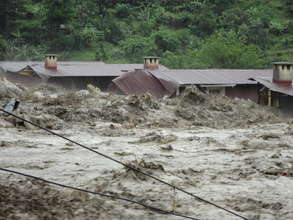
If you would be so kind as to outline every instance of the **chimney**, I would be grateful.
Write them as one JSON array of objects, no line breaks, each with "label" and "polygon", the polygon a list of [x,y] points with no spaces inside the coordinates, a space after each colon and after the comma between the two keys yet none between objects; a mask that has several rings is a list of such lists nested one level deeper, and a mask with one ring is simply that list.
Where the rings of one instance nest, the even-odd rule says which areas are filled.
[{"label": "chimney", "polygon": [[157,57],[144,57],[144,69],[153,70],[155,70],[159,69],[159,59],[161,58]]},{"label": "chimney", "polygon": [[289,62],[274,62],[273,65],[273,83],[290,86],[292,86],[293,72],[293,63]]},{"label": "chimney", "polygon": [[57,55],[55,54],[47,54],[45,57],[45,67],[46,69],[57,70]]}]

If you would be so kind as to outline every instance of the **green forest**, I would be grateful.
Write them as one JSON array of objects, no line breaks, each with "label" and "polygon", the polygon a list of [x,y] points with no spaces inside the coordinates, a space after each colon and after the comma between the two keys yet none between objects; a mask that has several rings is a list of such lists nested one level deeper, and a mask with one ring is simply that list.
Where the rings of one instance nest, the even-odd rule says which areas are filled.
[{"label": "green forest", "polygon": [[270,67],[272,61],[293,61],[293,7],[292,0],[123,0],[119,1],[111,0],[0,0],[0,60],[42,60],[45,53],[57,53],[60,60],[82,61],[93,60],[111,63],[142,63],[143,56],[159,56],[163,64],[170,68],[265,68]]}]

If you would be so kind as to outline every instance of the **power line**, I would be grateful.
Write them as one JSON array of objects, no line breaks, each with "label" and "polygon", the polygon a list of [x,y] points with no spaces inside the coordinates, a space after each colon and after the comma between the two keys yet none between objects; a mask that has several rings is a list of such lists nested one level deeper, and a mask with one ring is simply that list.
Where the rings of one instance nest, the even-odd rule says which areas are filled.
[{"label": "power line", "polygon": [[41,181],[42,181],[49,184],[59,186],[64,188],[68,188],[74,190],[83,192],[91,194],[98,195],[103,197],[107,197],[112,199],[121,200],[131,203],[139,205],[149,209],[152,211],[161,213],[163,214],[176,216],[181,217],[186,219],[199,220],[199,219],[184,215],[180,213],[169,211],[163,210],[159,208],[145,204],[140,202],[125,198],[97,192],[95,192],[83,189],[76,187],[70,186],[63,184],[55,182],[38,177],[23,173],[7,169],[3,168],[0,168],[0,170],[11,173],[23,176]]},{"label": "power line", "polygon": [[217,208],[225,211],[237,217],[241,218],[245,220],[249,220],[247,218],[240,215],[233,211],[231,211],[223,207],[204,199],[192,193],[173,185],[167,182],[149,174],[144,172],[139,169],[138,169],[109,156],[92,149],[84,145],[72,140],[54,132],[35,123],[27,120],[16,115],[3,109],[4,108],[0,108],[0,112],[1,111],[7,114],[16,118],[32,125],[48,132],[49,133],[59,137],[68,141],[81,147],[97,154],[115,162],[127,168],[135,171],[151,178],[172,188],[182,192],[200,201],[213,206]]}]

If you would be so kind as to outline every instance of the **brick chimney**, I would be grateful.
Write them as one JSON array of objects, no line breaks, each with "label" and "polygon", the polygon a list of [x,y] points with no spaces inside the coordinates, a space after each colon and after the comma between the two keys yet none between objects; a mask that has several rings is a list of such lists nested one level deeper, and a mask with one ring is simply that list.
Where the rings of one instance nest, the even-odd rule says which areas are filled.
[{"label": "brick chimney", "polygon": [[45,56],[45,67],[46,69],[57,70],[57,55],[55,54],[48,54],[46,55]]},{"label": "brick chimney", "polygon": [[155,70],[159,69],[159,59],[161,58],[157,57],[144,57],[144,69],[153,70]]},{"label": "brick chimney", "polygon": [[293,72],[293,63],[289,62],[274,62],[273,65],[273,83],[290,86],[292,86]]}]

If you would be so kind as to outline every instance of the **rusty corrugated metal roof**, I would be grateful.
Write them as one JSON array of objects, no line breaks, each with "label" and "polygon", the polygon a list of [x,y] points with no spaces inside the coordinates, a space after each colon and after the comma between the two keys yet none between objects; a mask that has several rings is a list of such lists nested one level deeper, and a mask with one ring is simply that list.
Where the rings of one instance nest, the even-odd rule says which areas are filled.
[{"label": "rusty corrugated metal roof", "polygon": [[168,70],[163,73],[167,76],[171,78],[179,84],[181,85],[200,84],[212,85],[227,84],[255,84],[254,81],[249,80],[249,78],[256,77],[272,77],[273,72],[272,69],[259,70],[247,69],[241,70],[243,69],[205,69],[201,70],[200,69],[196,70]]},{"label": "rusty corrugated metal roof", "polygon": [[178,83],[170,77],[164,73],[166,70],[165,71],[160,69],[161,70],[154,70],[152,71],[144,70],[147,71],[160,81],[160,82],[170,94],[174,94],[173,93],[176,89],[178,87]]},{"label": "rusty corrugated metal roof", "polygon": [[[133,94],[140,95],[145,93],[149,93],[158,98],[160,98],[166,95],[171,95],[175,92],[176,88],[176,86],[171,82],[166,81],[168,80],[163,79],[163,84],[160,79],[154,76],[151,72],[144,70],[137,70],[131,72],[125,73],[119,77],[118,77],[111,81],[122,91],[126,94]],[[173,91],[171,91],[172,86],[173,87]],[[170,85],[167,84],[169,83]]]},{"label": "rusty corrugated metal roof", "polygon": [[273,83],[271,78],[265,77],[267,78],[252,78],[252,79],[268,88],[273,91],[277,92],[291,96],[293,96],[293,85],[289,86],[287,86],[279,84]]}]

